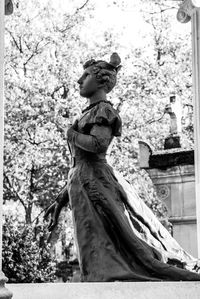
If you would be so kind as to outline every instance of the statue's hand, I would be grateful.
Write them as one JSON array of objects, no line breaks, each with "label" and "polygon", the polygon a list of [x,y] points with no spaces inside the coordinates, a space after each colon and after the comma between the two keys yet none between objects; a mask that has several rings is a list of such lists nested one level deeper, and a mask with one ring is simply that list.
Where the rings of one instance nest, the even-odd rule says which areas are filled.
[{"label": "statue's hand", "polygon": [[63,207],[68,205],[69,201],[69,196],[67,188],[67,183],[64,188],[62,190],[58,195],[54,203],[50,205],[46,211],[44,216],[44,220],[48,220],[48,219],[50,215],[50,222],[48,227],[49,231],[51,231],[57,226],[60,213]]},{"label": "statue's hand", "polygon": [[59,213],[57,213],[58,208],[58,204],[59,203],[55,202],[46,210],[44,217],[44,221],[45,220],[47,221],[50,215],[50,221],[48,227],[49,231],[51,231],[57,226],[58,222]]},{"label": "statue's hand", "polygon": [[74,131],[77,131],[78,121],[77,119],[69,128],[67,131],[67,136],[68,140],[71,140],[73,137],[75,133]]}]

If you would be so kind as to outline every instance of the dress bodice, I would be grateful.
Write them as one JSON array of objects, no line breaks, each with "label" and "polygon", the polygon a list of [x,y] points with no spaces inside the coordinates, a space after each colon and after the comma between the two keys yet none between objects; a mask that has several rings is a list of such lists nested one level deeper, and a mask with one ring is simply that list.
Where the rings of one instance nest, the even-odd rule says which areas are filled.
[{"label": "dress bodice", "polygon": [[[76,131],[81,135],[85,135],[82,139],[82,147],[76,144],[73,139],[69,143],[70,150],[72,157],[79,159],[87,159],[92,160],[92,159],[96,160],[105,158],[106,153],[109,146],[114,136],[121,136],[121,120],[119,115],[109,102],[100,102],[83,113],[77,123]],[[90,143],[94,142],[94,148],[92,151],[88,150],[84,150],[84,144],[88,143],[88,139],[90,136]],[[96,143],[103,148],[100,150],[95,150]]]}]

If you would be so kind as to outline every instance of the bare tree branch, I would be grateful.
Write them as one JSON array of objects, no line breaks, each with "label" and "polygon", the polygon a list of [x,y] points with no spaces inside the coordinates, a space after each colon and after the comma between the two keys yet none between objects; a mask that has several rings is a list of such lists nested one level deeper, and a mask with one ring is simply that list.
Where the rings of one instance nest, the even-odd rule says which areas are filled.
[{"label": "bare tree branch", "polygon": [[6,28],[5,30],[9,33],[16,47],[19,51],[20,53],[24,53],[22,51],[21,45],[20,47],[20,43],[19,45],[16,40],[11,31],[10,31]]},{"label": "bare tree branch", "polygon": [[23,53],[22,42],[22,38],[23,37],[19,36],[19,43],[20,49],[20,53]]},{"label": "bare tree branch", "polygon": [[61,33],[63,33],[71,29],[72,27],[73,29],[74,24],[71,24],[70,22],[74,16],[76,16],[79,12],[81,10],[87,5],[90,0],[86,0],[84,4],[78,8],[77,8],[75,12],[70,19],[68,25],[63,29],[58,29],[57,27],[57,30]]},{"label": "bare tree branch", "polygon": [[146,121],[145,125],[146,124],[151,124],[155,122],[158,122],[164,117],[165,113],[165,111],[162,116],[160,118],[156,119],[154,119]]},{"label": "bare tree branch", "polygon": [[166,8],[160,9],[160,11],[153,12],[145,11],[142,12],[146,13],[150,15],[154,15],[157,14],[162,13],[169,10],[177,9],[177,7],[168,7]]},{"label": "bare tree branch", "polygon": [[21,197],[20,197],[18,193],[15,189],[10,180],[8,176],[4,173],[4,177],[11,191],[16,197],[18,199],[25,209],[26,209],[26,207],[25,203]]},{"label": "bare tree branch", "polygon": [[79,10],[80,11],[81,10],[88,4],[89,0],[86,0],[85,2],[81,7],[77,8],[75,14],[77,14]]},{"label": "bare tree branch", "polygon": [[43,141],[37,142],[34,140],[33,141],[29,139],[25,138],[23,139],[25,140],[31,144],[33,145],[37,145],[37,146],[41,144],[48,143],[46,142],[51,142],[51,140],[49,139]]}]

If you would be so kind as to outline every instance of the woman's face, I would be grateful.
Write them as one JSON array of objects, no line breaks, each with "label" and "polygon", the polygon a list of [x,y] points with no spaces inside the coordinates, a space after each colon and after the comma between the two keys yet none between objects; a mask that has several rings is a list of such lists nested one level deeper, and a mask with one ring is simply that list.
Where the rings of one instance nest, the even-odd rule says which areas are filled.
[{"label": "woman's face", "polygon": [[81,76],[77,82],[78,82],[80,89],[80,95],[86,98],[90,98],[91,96],[95,94],[100,87],[99,83],[97,81],[95,76],[92,72],[92,68],[94,67],[88,67],[84,72],[82,76]]}]

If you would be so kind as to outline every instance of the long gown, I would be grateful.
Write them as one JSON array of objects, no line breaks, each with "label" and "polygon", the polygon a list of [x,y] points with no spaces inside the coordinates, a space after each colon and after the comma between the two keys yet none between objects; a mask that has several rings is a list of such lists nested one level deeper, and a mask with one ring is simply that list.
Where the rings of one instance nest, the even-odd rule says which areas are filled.
[{"label": "long gown", "polygon": [[121,136],[121,118],[109,102],[102,101],[92,106],[84,112],[79,120],[74,136],[69,142],[73,164],[68,176],[68,190],[74,225],[75,235],[78,251],[78,256],[81,273],[81,282],[129,281],[158,281],[200,280],[200,275],[187,269],[192,269],[197,261],[184,251],[157,219],[152,212],[139,197],[132,186],[111,168],[106,161],[106,152],[114,136]]}]

